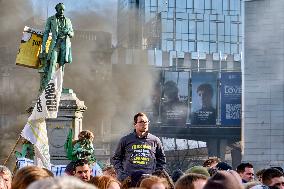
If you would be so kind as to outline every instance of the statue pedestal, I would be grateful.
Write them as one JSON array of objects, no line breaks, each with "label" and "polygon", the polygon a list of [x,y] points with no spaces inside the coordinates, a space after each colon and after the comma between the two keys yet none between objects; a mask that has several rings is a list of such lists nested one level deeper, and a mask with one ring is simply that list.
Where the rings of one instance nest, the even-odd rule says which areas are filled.
[{"label": "statue pedestal", "polygon": [[77,139],[79,133],[82,129],[82,124],[83,112],[88,108],[84,105],[84,101],[80,101],[76,96],[76,95],[73,91],[69,89],[70,90],[64,90],[61,96],[58,115],[56,119],[46,119],[47,130],[49,142],[49,148],[51,159],[51,163],[55,165],[66,165],[71,161],[67,159],[66,154],[64,147],[67,137],[70,128],[72,128],[74,136],[73,139]]}]

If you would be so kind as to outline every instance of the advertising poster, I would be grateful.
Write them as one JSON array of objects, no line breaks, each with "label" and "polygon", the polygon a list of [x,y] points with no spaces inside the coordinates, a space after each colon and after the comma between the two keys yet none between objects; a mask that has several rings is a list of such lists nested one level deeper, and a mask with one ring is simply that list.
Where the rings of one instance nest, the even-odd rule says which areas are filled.
[{"label": "advertising poster", "polygon": [[241,82],[241,73],[239,72],[229,72],[225,73],[222,73],[221,76],[221,125],[224,126],[240,126],[241,124],[241,97],[242,91]]},{"label": "advertising poster", "polygon": [[188,108],[188,90],[189,72],[177,72],[165,71],[164,73],[164,77],[162,98],[161,111],[162,123],[166,125],[169,125],[175,127],[184,127],[186,122]]},{"label": "advertising poster", "polygon": [[197,126],[200,125],[207,125],[211,126],[216,125],[217,111],[217,73],[209,72],[193,72],[192,75],[192,95],[191,118],[191,125]]}]

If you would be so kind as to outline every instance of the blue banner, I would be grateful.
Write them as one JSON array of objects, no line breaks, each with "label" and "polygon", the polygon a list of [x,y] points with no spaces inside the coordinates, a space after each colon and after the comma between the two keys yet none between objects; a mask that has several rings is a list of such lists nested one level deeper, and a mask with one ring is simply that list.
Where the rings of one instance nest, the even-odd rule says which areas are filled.
[{"label": "blue banner", "polygon": [[221,125],[224,126],[240,126],[241,124],[241,96],[242,92],[241,81],[242,83],[241,77],[241,73],[239,72],[227,72],[221,74]]},{"label": "blue banner", "polygon": [[217,106],[216,108],[217,100],[217,73],[209,72],[193,72],[192,75],[192,94],[191,117],[191,125],[195,126],[202,125],[215,126],[216,124],[217,112]]}]

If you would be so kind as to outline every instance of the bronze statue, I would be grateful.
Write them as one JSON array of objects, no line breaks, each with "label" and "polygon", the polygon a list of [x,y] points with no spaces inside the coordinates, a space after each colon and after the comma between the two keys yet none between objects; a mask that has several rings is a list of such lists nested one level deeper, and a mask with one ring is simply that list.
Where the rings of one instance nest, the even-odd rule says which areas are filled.
[{"label": "bronze statue", "polygon": [[[43,36],[42,47],[42,52],[40,56],[43,63],[43,74],[41,79],[40,90],[41,91],[43,90],[50,80],[58,67],[63,69],[66,62],[67,63],[72,63],[71,44],[70,38],[74,37],[74,32],[72,26],[71,20],[64,16],[65,7],[63,3],[58,3],[55,7],[56,11],[55,15],[48,18],[46,24]],[[50,32],[52,38],[48,49],[48,53],[46,50],[47,42]]]}]

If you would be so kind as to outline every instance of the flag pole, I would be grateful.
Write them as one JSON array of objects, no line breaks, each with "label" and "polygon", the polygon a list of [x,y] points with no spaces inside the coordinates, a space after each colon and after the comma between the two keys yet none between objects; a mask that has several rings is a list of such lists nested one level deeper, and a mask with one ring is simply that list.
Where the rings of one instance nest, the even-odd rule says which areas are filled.
[{"label": "flag pole", "polygon": [[5,167],[12,154],[15,150],[15,149],[21,138],[21,136],[20,134],[12,150],[4,162],[3,164]]}]

